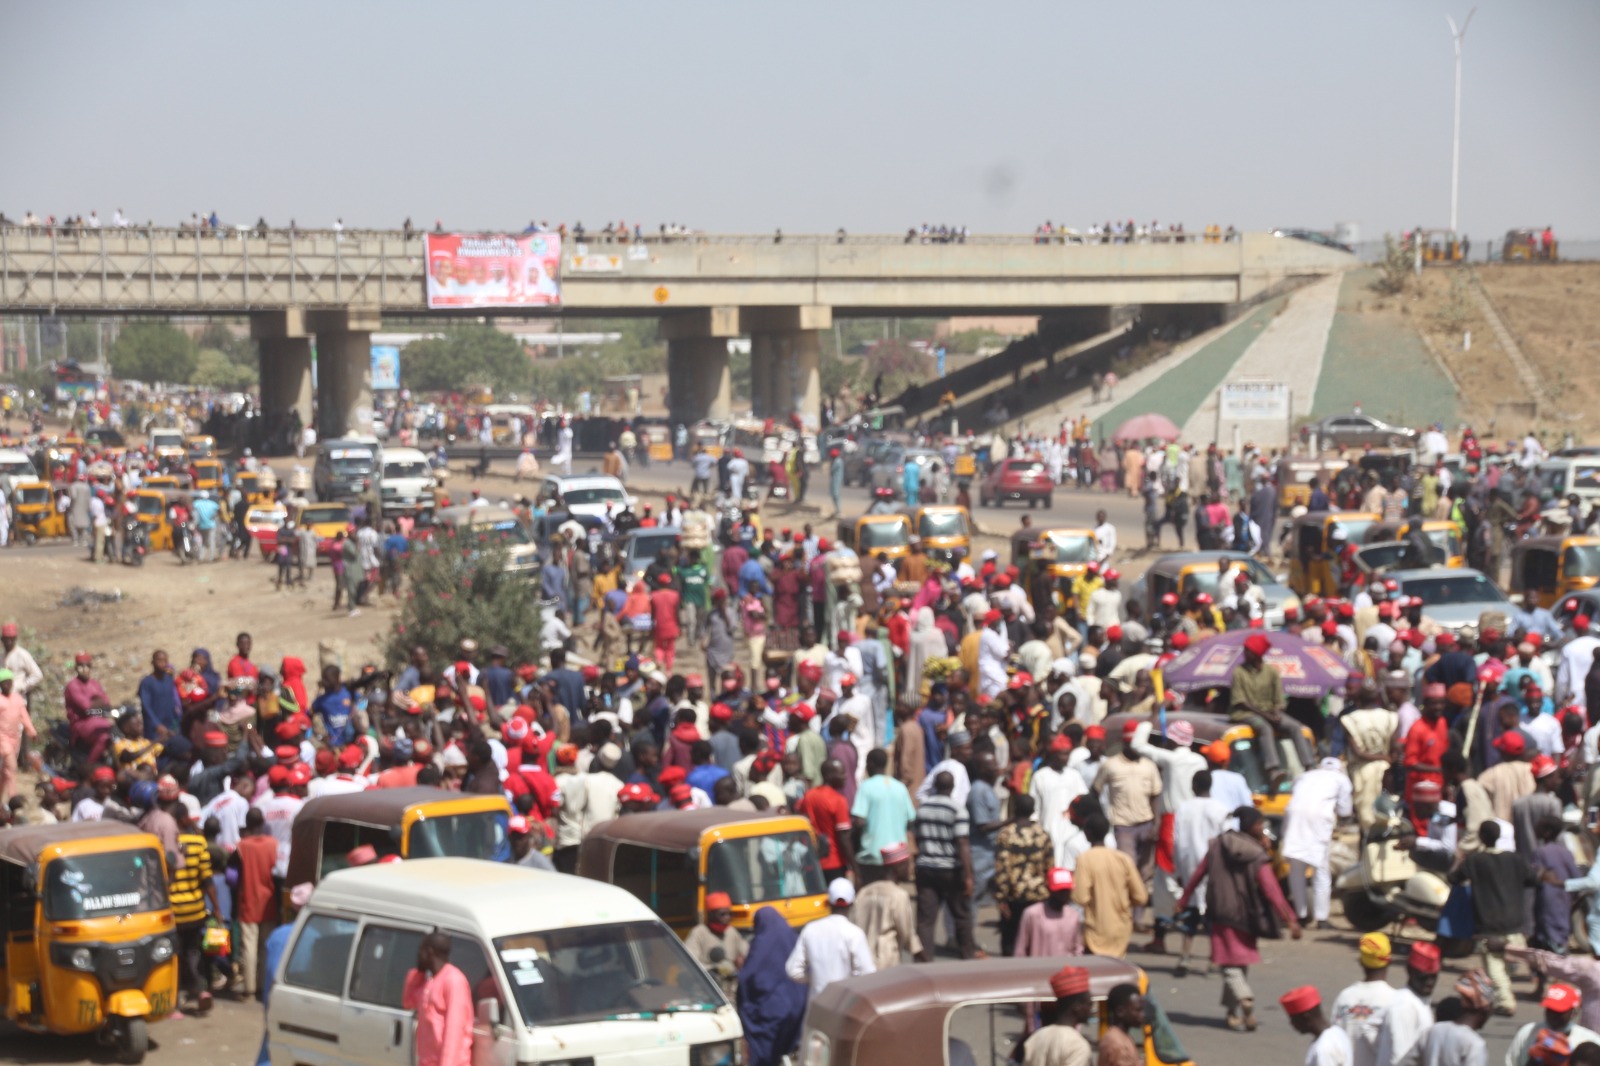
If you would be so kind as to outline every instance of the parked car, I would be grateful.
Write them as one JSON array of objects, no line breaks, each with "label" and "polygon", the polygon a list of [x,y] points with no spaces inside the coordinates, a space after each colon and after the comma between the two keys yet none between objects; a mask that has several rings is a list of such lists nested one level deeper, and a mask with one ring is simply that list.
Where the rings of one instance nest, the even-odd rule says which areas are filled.
[{"label": "parked car", "polygon": [[1514,609],[1504,592],[1479,571],[1467,568],[1450,568],[1391,570],[1384,576],[1398,582],[1403,595],[1419,597],[1423,603],[1423,613],[1441,626],[1452,631],[1479,624],[1480,617],[1486,612],[1500,612],[1509,616]]},{"label": "parked car", "polygon": [[1042,460],[1028,458],[1019,459],[1004,459],[995,465],[989,474],[979,485],[979,505],[1000,507],[1005,500],[1026,500],[1031,509],[1041,502],[1048,509],[1052,505],[1054,485]]},{"label": "parked car", "polygon": [[930,449],[912,448],[896,443],[885,451],[871,469],[869,487],[875,488],[886,487],[892,490],[898,499],[903,496],[904,467],[907,462],[914,462],[922,467],[924,480],[928,478],[928,463],[942,458],[939,453]]},{"label": "parked car", "polygon": [[1366,445],[1396,447],[1414,447],[1418,435],[1414,429],[1393,425],[1368,415],[1350,412],[1350,414],[1330,415],[1301,429],[1302,440],[1308,440],[1314,431],[1321,446],[1360,447]]}]

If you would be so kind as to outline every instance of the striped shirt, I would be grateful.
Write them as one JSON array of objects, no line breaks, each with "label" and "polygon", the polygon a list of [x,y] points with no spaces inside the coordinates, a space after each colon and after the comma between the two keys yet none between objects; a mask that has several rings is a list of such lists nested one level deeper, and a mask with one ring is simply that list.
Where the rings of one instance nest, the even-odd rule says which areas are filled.
[{"label": "striped shirt", "polygon": [[957,805],[951,797],[937,794],[924,801],[917,813],[914,828],[917,850],[916,867],[920,869],[952,871],[962,868],[956,840],[969,837],[969,820],[966,811]]},{"label": "striped shirt", "polygon": [[172,873],[169,897],[175,921],[179,924],[185,924],[204,921],[206,913],[203,885],[210,881],[213,872],[206,840],[201,834],[181,833],[178,839],[184,862],[184,866]]}]

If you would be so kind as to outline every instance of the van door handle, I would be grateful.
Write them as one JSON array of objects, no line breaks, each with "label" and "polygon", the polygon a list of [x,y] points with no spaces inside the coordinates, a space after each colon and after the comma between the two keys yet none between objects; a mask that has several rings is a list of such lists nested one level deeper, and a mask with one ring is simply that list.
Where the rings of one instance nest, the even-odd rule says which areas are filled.
[{"label": "van door handle", "polygon": [[393,1045],[397,1047],[401,1044],[403,1036],[402,1031],[402,1020],[396,1019],[393,1024],[394,1025],[393,1034]]}]

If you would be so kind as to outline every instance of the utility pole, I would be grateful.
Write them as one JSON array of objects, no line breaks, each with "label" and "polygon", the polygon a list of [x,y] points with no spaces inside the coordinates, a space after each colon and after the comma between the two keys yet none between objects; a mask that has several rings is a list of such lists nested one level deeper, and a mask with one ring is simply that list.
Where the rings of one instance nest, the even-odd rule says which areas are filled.
[{"label": "utility pole", "polygon": [[1461,109],[1461,81],[1463,44],[1465,33],[1476,10],[1475,6],[1458,29],[1452,17],[1446,16],[1454,43],[1454,110],[1450,218],[1450,232],[1452,241],[1457,238]]}]

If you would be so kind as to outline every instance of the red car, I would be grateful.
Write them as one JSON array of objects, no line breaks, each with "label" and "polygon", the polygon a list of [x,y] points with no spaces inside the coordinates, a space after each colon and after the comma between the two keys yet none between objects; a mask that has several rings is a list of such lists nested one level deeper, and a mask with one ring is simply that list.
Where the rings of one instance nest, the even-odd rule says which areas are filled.
[{"label": "red car", "polygon": [[1031,510],[1041,501],[1047,509],[1051,506],[1054,486],[1043,462],[1034,458],[1006,459],[997,464],[979,486],[979,505],[1000,507],[1006,499],[1027,500]]}]

